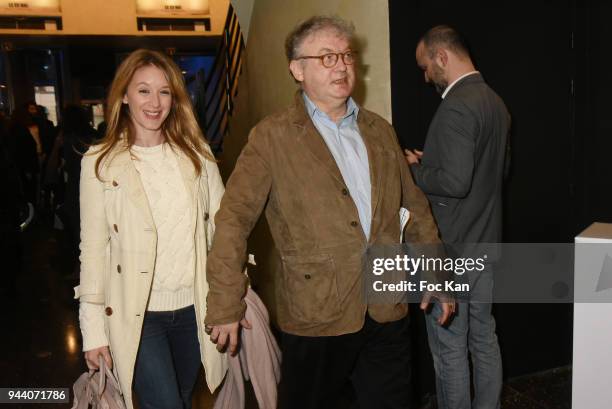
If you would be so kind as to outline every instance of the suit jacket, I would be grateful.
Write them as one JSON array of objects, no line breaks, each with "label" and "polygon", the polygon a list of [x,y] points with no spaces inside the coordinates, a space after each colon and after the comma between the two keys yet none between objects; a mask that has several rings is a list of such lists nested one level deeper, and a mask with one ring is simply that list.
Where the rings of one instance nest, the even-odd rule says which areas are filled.
[{"label": "suit jacket", "polygon": [[502,100],[484,81],[480,74],[472,74],[457,82],[441,103],[430,125],[427,135],[421,164],[410,165],[416,183],[428,196],[442,239],[445,243],[469,243],[486,242],[495,243],[501,241],[502,210],[502,183],[507,142],[510,128],[510,116]]},{"label": "suit jacket", "polygon": [[406,303],[366,305],[363,293],[362,258],[368,246],[376,244],[397,244],[399,240],[399,208],[403,205],[411,210],[411,219],[405,235],[409,241],[421,243],[439,243],[438,233],[425,196],[414,184],[391,126],[382,117],[360,108],[357,122],[368,153],[372,191],[372,219],[370,240],[366,239],[359,221],[358,212],[334,159],[307,113],[301,96],[298,92],[294,104],[282,112],[266,118],[254,127],[230,177],[215,221],[216,231],[207,267],[207,278],[209,283],[207,324],[220,324],[237,321],[244,316],[244,294],[246,290],[246,278],[242,273],[246,255],[247,239],[263,208],[281,259],[281,267],[276,286],[276,295],[278,324],[283,331],[304,336],[326,336],[355,332],[362,328],[366,311],[377,321],[384,322],[400,319],[408,313]]}]

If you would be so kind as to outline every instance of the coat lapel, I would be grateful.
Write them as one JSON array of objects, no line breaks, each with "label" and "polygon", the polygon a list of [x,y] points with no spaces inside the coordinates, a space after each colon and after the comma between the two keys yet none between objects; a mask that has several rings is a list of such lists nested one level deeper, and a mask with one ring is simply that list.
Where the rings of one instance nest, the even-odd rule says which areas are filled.
[{"label": "coat lapel", "polygon": [[[330,151],[306,111],[301,92],[296,93],[295,102],[291,114],[293,123],[301,129],[298,133],[298,138],[308,149],[313,155],[327,170],[332,176],[342,184],[346,186],[340,171]],[[360,133],[367,150],[370,174],[371,190],[371,201],[372,223],[370,237],[373,237],[375,216],[374,217],[380,198],[381,182],[382,172],[384,165],[384,155],[378,139],[378,134],[372,124],[375,118],[362,108],[359,112],[357,121]]]},{"label": "coat lapel", "polygon": [[298,139],[312,154],[317,161],[340,183],[345,186],[346,184],[337,165],[335,160],[332,155],[323,138],[319,133],[306,111],[301,92],[297,92],[294,106],[291,113],[292,121],[299,129],[297,133]]},{"label": "coat lapel", "polygon": [[306,125],[304,130],[299,134],[299,138],[307,147],[313,155],[334,178],[343,185],[345,185],[342,175],[335,160],[325,142],[318,132],[311,120]]},{"label": "coat lapel", "polygon": [[117,154],[113,161],[118,161],[118,164],[124,163],[126,182],[123,187],[127,190],[127,195],[134,205],[134,206],[140,210],[145,222],[150,229],[155,229],[155,224],[144,188],[138,172],[134,164],[130,150],[126,149]]}]

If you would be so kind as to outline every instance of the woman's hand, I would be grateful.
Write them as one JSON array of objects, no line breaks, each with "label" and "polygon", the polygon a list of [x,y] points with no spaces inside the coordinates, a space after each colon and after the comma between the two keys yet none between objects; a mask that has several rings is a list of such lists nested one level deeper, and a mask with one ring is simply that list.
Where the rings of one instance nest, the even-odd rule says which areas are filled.
[{"label": "woman's hand", "polygon": [[212,326],[207,326],[206,331],[210,336],[211,341],[217,345],[217,351],[224,352],[227,348],[227,352],[232,356],[237,354],[239,346],[239,331],[240,327],[248,329],[252,328],[251,324],[244,317],[241,321],[227,324]]},{"label": "woman's hand", "polygon": [[86,363],[89,369],[99,369],[99,356],[103,357],[108,368],[111,369],[113,364],[109,348],[108,346],[103,346],[98,348],[87,351],[86,350],[84,354]]}]

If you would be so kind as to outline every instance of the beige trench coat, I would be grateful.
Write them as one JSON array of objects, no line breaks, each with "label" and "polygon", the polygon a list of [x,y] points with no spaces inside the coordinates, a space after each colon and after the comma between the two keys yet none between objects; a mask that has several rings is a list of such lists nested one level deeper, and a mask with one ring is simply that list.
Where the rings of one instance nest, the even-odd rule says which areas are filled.
[{"label": "beige trench coat", "polygon": [[[156,253],[157,233],[145,192],[129,151],[124,148],[118,148],[111,152],[112,160],[105,162],[101,168],[102,181],[96,178],[94,168],[97,157],[94,146],[83,158],[80,185],[81,209],[81,268],[80,285],[75,288],[75,297],[82,301],[103,304],[105,308],[105,329],[117,374],[128,408],[132,408],[132,382],[145,311],[152,284]],[[195,239],[196,265],[194,289],[195,310],[197,319],[201,358],[205,371],[207,385],[212,392],[221,384],[227,369],[226,354],[220,354],[204,332],[204,322],[208,289],[205,266],[214,231],[214,216],[218,209],[224,188],[216,163],[203,159],[202,174],[198,177],[191,162],[185,155],[179,154],[179,168],[194,209],[196,219],[194,235]]]}]

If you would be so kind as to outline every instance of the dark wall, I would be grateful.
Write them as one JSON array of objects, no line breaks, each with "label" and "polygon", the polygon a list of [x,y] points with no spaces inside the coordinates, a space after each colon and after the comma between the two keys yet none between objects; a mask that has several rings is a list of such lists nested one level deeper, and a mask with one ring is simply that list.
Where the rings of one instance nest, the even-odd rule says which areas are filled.
[{"label": "dark wall", "polygon": [[116,50],[112,48],[98,48],[79,46],[70,46],[65,48],[65,61],[67,61],[69,69],[70,81],[73,87],[78,86],[78,88],[71,97],[75,100],[69,102],[78,102],[83,99],[89,100],[104,99],[106,95],[107,89],[113,79],[115,71],[117,67],[116,60]]},{"label": "dark wall", "polygon": [[422,147],[428,124],[440,100],[432,88],[424,83],[422,72],[416,67],[414,53],[417,40],[431,26],[442,23],[453,25],[464,34],[469,43],[477,66],[488,83],[505,101],[513,118],[512,147],[513,152],[511,177],[507,186],[505,240],[514,242],[561,241],[571,240],[577,229],[572,220],[573,204],[570,195],[570,184],[572,169],[572,155],[571,36],[572,28],[569,5],[562,2],[533,2],[527,10],[516,6],[516,2],[495,2],[495,7],[485,0],[453,1],[415,1],[407,2],[390,0],[393,114],[395,126],[405,147]]},{"label": "dark wall", "polygon": [[[574,236],[594,221],[612,222],[612,118],[607,100],[612,93],[612,82],[609,77],[610,44],[612,40],[612,28],[606,20],[612,11],[612,5],[593,1],[591,6],[578,7],[575,0],[521,3],[505,1],[466,0],[462,1],[390,0],[390,24],[393,122],[403,147],[422,148],[429,123],[440,101],[439,95],[423,81],[423,73],[417,68],[414,55],[417,41],[427,29],[437,24],[450,24],[463,33],[467,39],[477,66],[488,83],[505,101],[513,118],[511,174],[505,189],[504,241],[509,242],[572,242]],[[533,305],[501,304],[494,306],[506,376],[513,376],[571,363],[572,305]]]},{"label": "dark wall", "polygon": [[582,225],[588,225],[593,219],[612,223],[612,120],[610,96],[612,95],[612,83],[610,79],[610,68],[612,57],[610,45],[612,41],[612,27],[609,22],[612,9],[612,3],[592,0],[578,3],[581,7],[576,7],[574,20],[575,32],[575,84],[576,126],[574,139],[576,143],[576,168],[575,181],[578,218]]}]

